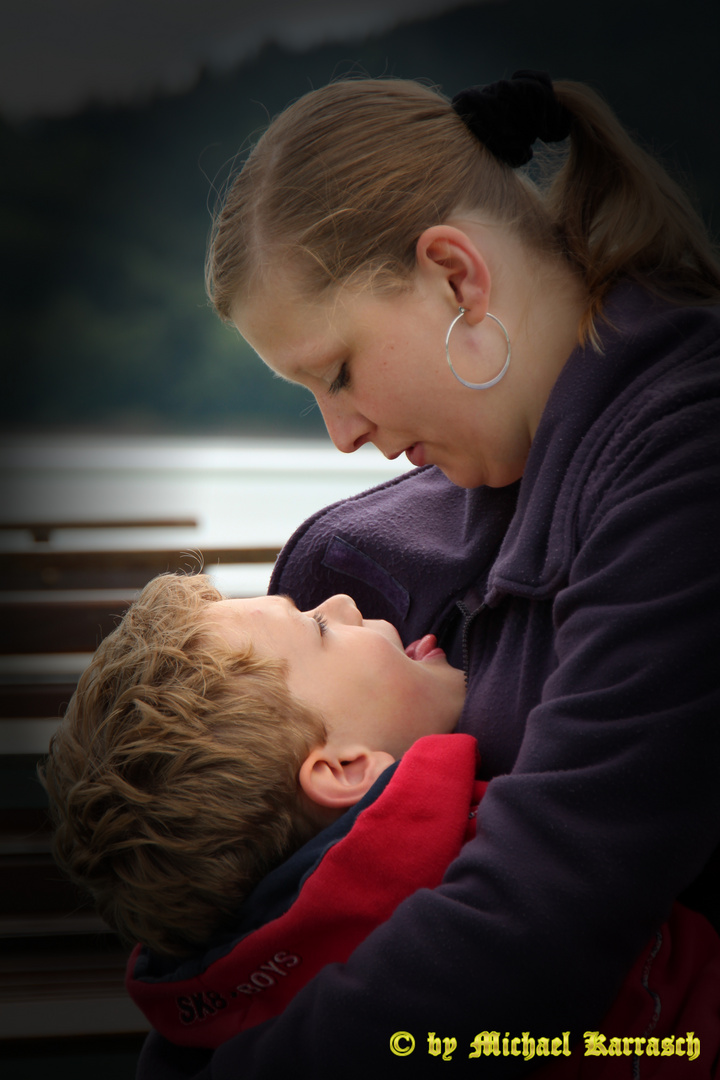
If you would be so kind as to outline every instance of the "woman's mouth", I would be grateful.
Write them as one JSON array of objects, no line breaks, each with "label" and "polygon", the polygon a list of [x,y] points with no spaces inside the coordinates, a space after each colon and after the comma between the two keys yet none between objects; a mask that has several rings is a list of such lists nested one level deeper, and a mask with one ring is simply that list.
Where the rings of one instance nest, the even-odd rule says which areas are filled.
[{"label": "woman's mouth", "polygon": [[437,644],[436,636],[432,634],[428,634],[409,644],[404,650],[406,655],[410,658],[417,661],[423,661],[436,656],[440,656],[445,657],[445,653]]}]

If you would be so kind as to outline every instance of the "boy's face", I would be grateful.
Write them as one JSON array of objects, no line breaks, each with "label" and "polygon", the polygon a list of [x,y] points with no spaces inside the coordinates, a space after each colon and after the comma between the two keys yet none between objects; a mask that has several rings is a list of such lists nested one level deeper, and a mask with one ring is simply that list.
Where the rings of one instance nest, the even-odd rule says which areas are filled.
[{"label": "boy's face", "polygon": [[220,632],[230,645],[245,648],[249,638],[258,655],[277,657],[286,662],[289,691],[309,707],[321,713],[332,735],[343,735],[373,750],[383,750],[398,759],[421,735],[451,732],[457,724],[465,698],[464,674],[449,665],[442,650],[421,648],[417,652],[425,659],[412,659],[404,650],[398,633],[388,621],[364,620],[351,597],[339,593],[309,612],[300,612],[289,598],[276,596],[218,601],[209,605],[207,617],[216,632]]}]

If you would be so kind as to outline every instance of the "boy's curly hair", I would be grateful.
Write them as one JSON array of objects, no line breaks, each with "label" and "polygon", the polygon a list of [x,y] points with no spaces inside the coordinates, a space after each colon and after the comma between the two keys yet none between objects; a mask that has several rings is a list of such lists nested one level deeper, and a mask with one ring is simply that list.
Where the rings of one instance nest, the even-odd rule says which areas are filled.
[{"label": "boy's curly hair", "polygon": [[90,890],[104,919],[128,941],[140,941],[160,953],[182,955],[200,946],[223,925],[261,878],[317,830],[304,811],[296,776],[310,749],[326,740],[324,721],[289,694],[281,660],[257,657],[250,641],[240,653],[212,634],[202,615],[209,604],[224,599],[206,576],[164,575],[149,582],[118,626],[101,644],[80,681],[38,773],[48,793],[55,830],[54,857],[73,880]]}]

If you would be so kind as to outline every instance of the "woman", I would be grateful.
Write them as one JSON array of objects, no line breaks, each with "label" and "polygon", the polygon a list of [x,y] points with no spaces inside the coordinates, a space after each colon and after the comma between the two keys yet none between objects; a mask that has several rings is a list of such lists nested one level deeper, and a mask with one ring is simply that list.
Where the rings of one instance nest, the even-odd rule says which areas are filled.
[{"label": "woman", "polygon": [[[300,529],[280,558],[271,586],[307,608],[336,591],[351,593],[366,616],[392,619],[407,643],[430,630],[467,677],[468,695],[459,728],[479,738],[488,785],[475,839],[452,865],[441,888],[413,895],[342,967],[320,973],[281,1018],[194,1060],[151,1038],[143,1067],[155,1076],[277,1076],[295,1064],[307,1075],[362,1074],[368,1063],[390,1076],[402,1067],[421,1077],[434,1066],[434,1038],[458,1039],[451,1069],[461,1070],[476,1034],[495,1031],[510,1041],[467,1065],[488,1077],[520,1075],[543,1062],[513,1050],[513,1036],[556,1037],[595,1031],[625,974],[678,897],[716,918],[718,896],[709,867],[720,838],[717,539],[720,272],[701,226],[682,195],[588,88],[524,71],[507,82],[460,94],[453,104],[416,83],[363,80],[335,84],[301,99],[274,122],[233,184],[216,223],[208,266],[212,300],[276,373],[312,389],[337,448],[349,453],[370,440],[391,458],[404,452],[418,470],[319,514]],[[606,1076],[683,1076],[683,1050],[651,1061],[634,1042],[608,1061]],[[649,1037],[670,1014],[682,1026],[684,1014],[654,999],[649,960],[637,1018],[609,1036]],[[536,140],[569,142],[550,179],[538,186],[522,171]],[[715,978],[703,995],[720,1027],[720,989]],[[702,1067],[712,1076],[717,1049],[706,1042]],[[414,1044],[410,1065],[396,1060]]]}]

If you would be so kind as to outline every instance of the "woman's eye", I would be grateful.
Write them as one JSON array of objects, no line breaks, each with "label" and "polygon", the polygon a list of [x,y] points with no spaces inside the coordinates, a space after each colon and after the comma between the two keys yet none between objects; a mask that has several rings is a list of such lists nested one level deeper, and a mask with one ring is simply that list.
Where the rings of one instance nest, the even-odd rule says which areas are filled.
[{"label": "woman's eye", "polygon": [[347,362],[343,362],[336,378],[329,386],[329,394],[334,395],[347,388],[350,383],[348,366]]},{"label": "woman's eye", "polygon": [[324,636],[328,628],[328,625],[325,619],[320,612],[314,612],[313,616],[318,626],[320,631],[321,637]]}]

